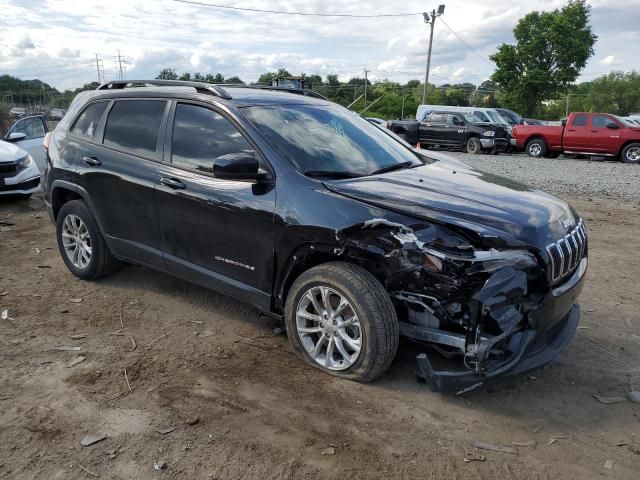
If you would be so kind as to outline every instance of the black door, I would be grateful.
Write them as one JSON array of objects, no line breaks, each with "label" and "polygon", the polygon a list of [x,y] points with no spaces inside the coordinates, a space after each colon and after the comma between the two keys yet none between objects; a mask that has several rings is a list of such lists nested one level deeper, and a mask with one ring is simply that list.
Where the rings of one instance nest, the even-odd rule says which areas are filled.
[{"label": "black door", "polygon": [[173,116],[173,127],[168,129],[169,140],[165,148],[165,164],[161,167],[158,188],[158,210],[164,242],[165,259],[168,269],[173,273],[222,292],[253,303],[265,309],[270,308],[273,267],[275,191],[273,184],[261,184],[251,181],[218,179],[212,175],[214,160],[220,156],[237,153],[254,151],[254,147],[240,132],[237,126],[219,112],[197,104],[177,103]]},{"label": "black door", "polygon": [[463,116],[459,114],[446,114],[446,122],[448,127],[445,133],[447,140],[451,146],[464,146],[466,142],[465,125],[465,121]]},{"label": "black door", "polygon": [[127,100],[118,100],[113,104],[93,142],[84,142],[78,152],[78,165],[79,183],[89,194],[92,209],[112,251],[115,255],[159,268],[164,268],[162,241],[155,203],[155,188],[162,151],[159,132],[168,112],[168,102],[161,100]]},{"label": "black door", "polygon": [[420,141],[433,145],[450,145],[450,139],[448,138],[449,132],[449,127],[446,123],[446,114],[433,113],[426,118],[424,122],[420,124]]}]

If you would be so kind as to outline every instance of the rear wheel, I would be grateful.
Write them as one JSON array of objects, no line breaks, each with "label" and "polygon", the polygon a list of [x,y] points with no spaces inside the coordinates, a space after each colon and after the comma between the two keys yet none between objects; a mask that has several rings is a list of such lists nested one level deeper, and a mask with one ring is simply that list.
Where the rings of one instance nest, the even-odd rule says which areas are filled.
[{"label": "rear wheel", "polygon": [[285,313],[285,320],[290,343],[297,353],[309,364],[333,375],[353,380],[365,382],[374,380],[387,370],[396,354],[399,334],[397,317],[389,296],[377,279],[361,267],[343,262],[332,262],[314,267],[303,273],[293,284],[287,298]]},{"label": "rear wheel", "polygon": [[482,150],[482,146],[480,141],[479,138],[475,137],[470,137],[468,140],[466,145],[467,153],[472,154],[479,154]]},{"label": "rear wheel", "polygon": [[633,163],[635,164],[640,163],[640,143],[633,143],[626,146],[623,150],[621,156],[622,161],[626,163]]},{"label": "rear wheel", "polygon": [[540,138],[531,139],[527,144],[525,149],[527,153],[530,157],[539,158],[544,157],[547,152],[547,146],[545,140]]},{"label": "rear wheel", "polygon": [[56,223],[56,231],[59,249],[64,262],[70,271],[79,278],[86,280],[98,279],[111,273],[117,268],[118,262],[111,253],[100,231],[94,218],[86,204],[80,200],[73,200],[63,205],[57,216]]}]

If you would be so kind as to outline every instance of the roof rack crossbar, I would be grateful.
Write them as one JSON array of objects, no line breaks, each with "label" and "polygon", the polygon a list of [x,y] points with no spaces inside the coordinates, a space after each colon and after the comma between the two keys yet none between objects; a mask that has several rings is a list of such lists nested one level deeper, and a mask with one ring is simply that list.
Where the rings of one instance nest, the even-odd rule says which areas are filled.
[{"label": "roof rack crossbar", "polygon": [[166,80],[157,79],[153,80],[116,80],[107,82],[99,86],[96,90],[107,90],[146,86],[160,86],[183,87],[192,87],[199,93],[204,93],[213,94],[217,96],[228,100],[232,98],[230,94],[224,89],[218,85],[202,82],[175,80]]}]

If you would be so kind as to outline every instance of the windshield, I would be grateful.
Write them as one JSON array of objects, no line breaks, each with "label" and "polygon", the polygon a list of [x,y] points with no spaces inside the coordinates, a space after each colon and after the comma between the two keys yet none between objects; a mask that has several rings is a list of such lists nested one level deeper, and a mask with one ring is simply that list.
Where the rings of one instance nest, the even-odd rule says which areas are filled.
[{"label": "windshield", "polygon": [[423,164],[411,150],[387,135],[381,135],[379,129],[357,114],[338,106],[293,105],[247,107],[243,111],[247,117],[261,132],[280,155],[302,173],[311,174],[341,174],[345,177],[352,176],[364,176],[400,168],[407,168]]},{"label": "windshield", "polygon": [[465,113],[464,116],[465,120],[469,123],[482,123],[482,120],[473,114]]},{"label": "windshield", "polygon": [[509,125],[507,121],[503,120],[505,119],[496,112],[489,110],[487,110],[486,113],[492,121],[493,123],[505,125]]}]

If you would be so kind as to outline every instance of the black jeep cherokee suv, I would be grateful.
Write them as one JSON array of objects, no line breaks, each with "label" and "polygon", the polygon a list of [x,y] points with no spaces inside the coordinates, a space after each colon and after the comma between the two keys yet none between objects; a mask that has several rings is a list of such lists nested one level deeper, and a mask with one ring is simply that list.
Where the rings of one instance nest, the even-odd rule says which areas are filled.
[{"label": "black jeep cherokee suv", "polygon": [[473,387],[491,378],[535,368],[554,359],[571,338],[579,320],[578,299],[587,265],[586,228],[577,213],[561,199],[502,178],[477,171],[442,155],[413,149],[390,132],[309,91],[266,89],[153,80],[112,82],[78,95],[49,140],[45,191],[47,208],[56,226],[60,254],[71,272],[82,279],[95,279],[113,272],[120,260],[150,266],[230,295],[284,319],[291,345],[306,362],[330,373],[353,380],[370,381],[382,374],[394,359],[400,334],[431,346],[447,356],[459,356],[461,369],[435,371],[426,353],[418,355],[418,371],[437,390],[459,390]]}]

